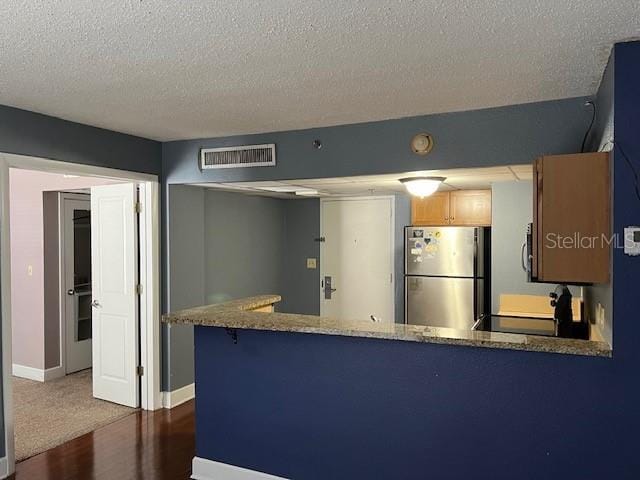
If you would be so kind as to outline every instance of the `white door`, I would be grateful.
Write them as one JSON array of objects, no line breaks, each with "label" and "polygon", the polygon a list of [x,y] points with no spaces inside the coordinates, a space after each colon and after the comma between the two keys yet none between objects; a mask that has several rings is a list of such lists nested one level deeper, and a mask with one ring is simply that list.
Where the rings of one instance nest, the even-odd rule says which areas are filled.
[{"label": "white door", "polygon": [[321,201],[321,237],[325,238],[321,245],[321,315],[336,318],[371,321],[373,317],[376,321],[394,323],[393,253],[393,197],[371,197],[373,198],[329,199]]},{"label": "white door", "polygon": [[92,352],[91,339],[92,335],[91,280],[91,206],[89,195],[70,194],[62,194],[62,200],[61,210],[63,218],[61,245],[63,273],[62,291],[63,309],[65,328],[65,370],[67,374],[90,368],[92,364]]},{"label": "white door", "polygon": [[139,383],[137,373],[139,340],[138,317],[138,299],[136,288],[138,281],[138,250],[136,200],[136,187],[133,183],[91,187],[93,330],[93,393],[94,397],[137,408],[139,401]]}]

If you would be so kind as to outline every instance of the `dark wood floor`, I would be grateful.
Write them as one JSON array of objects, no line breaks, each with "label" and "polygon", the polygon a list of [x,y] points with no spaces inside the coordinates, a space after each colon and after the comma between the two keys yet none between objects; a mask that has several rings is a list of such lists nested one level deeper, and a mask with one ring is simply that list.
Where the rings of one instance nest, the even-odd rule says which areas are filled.
[{"label": "dark wood floor", "polygon": [[9,477],[18,480],[85,480],[138,479],[161,480],[166,479],[176,480],[189,479],[191,472],[191,461],[194,455],[194,405],[191,401],[170,410],[159,410],[155,412],[140,411],[116,422],[17,464],[15,476]]}]

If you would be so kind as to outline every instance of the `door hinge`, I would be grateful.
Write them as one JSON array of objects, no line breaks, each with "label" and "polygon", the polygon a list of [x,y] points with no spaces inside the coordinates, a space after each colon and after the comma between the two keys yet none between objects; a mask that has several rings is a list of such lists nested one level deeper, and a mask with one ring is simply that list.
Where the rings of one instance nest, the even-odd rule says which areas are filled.
[{"label": "door hinge", "polygon": [[144,374],[144,367],[142,366],[137,366],[136,371],[136,375],[139,376],[143,376]]},{"label": "door hinge", "polygon": [[142,295],[143,291],[143,287],[142,284],[137,284],[135,290],[137,295]]},{"label": "door hinge", "polygon": [[135,204],[135,212],[137,213],[141,213],[142,211],[142,203],[139,201],[138,200]]}]

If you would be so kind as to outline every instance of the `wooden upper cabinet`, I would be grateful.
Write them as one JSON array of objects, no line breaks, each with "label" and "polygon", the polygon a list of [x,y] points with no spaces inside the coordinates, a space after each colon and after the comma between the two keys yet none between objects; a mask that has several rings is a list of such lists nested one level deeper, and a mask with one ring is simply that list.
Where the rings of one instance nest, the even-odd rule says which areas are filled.
[{"label": "wooden upper cabinet", "polygon": [[450,192],[450,225],[477,226],[490,226],[492,218],[491,215],[491,190],[458,190]]},{"label": "wooden upper cabinet", "polygon": [[534,162],[534,172],[532,274],[537,281],[564,283],[608,283],[610,276],[610,263],[611,203],[610,169],[608,153],[587,153],[570,155],[544,156]]},{"label": "wooden upper cabinet", "polygon": [[449,209],[450,201],[449,192],[436,192],[430,196],[422,198],[418,197],[412,197],[412,225],[445,225],[449,223]]},{"label": "wooden upper cabinet", "polygon": [[437,192],[426,198],[412,197],[412,225],[435,226],[450,225],[473,226],[491,226],[491,190],[459,190],[448,192]]}]

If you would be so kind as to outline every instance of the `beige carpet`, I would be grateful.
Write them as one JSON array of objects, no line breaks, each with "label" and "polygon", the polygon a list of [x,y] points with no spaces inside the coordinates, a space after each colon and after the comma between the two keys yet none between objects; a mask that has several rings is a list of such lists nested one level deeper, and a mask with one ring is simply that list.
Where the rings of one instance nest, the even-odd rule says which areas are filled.
[{"label": "beige carpet", "polygon": [[92,370],[86,370],[62,378],[44,383],[13,377],[15,437],[15,450],[16,460],[23,460],[133,413],[135,409],[92,398]]}]

